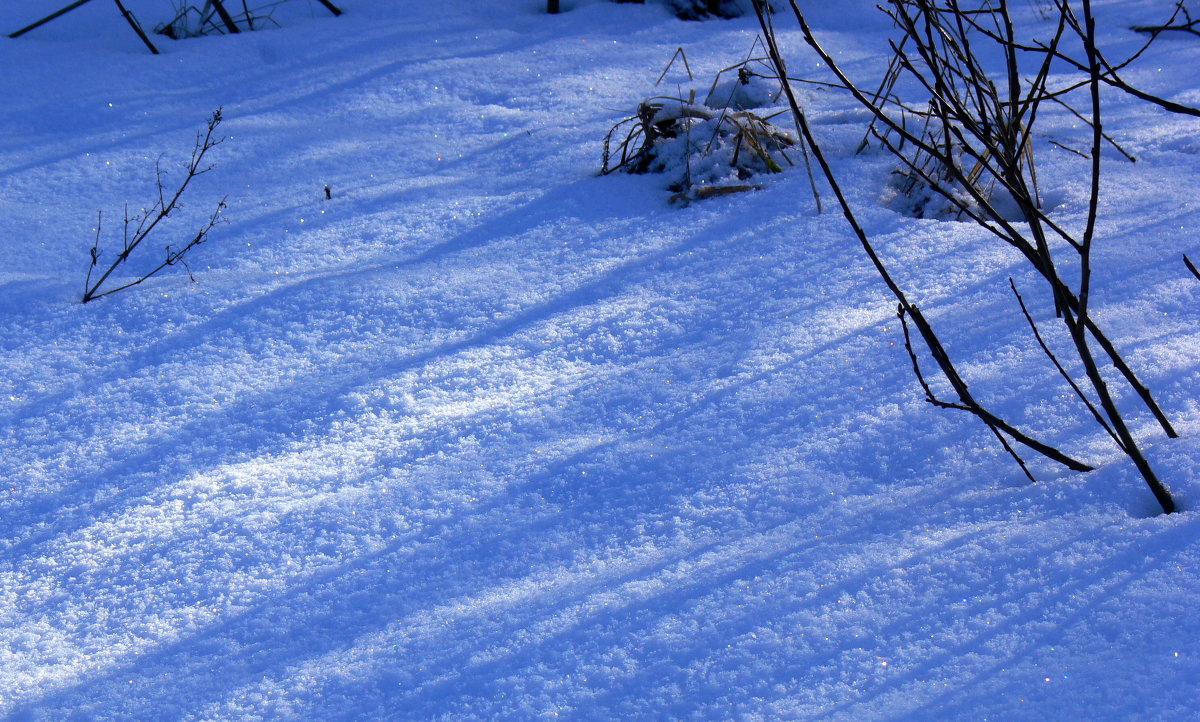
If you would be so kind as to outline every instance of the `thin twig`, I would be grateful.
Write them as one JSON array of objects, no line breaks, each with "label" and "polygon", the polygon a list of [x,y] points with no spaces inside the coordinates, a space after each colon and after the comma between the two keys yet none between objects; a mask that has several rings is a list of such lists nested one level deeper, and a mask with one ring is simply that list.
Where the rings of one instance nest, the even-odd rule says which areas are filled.
[{"label": "thin twig", "polygon": [[1021,295],[1018,291],[1012,278],[1009,278],[1010,287],[1033,334],[1042,350],[1069,385],[1075,394],[1091,413],[1097,422],[1123,451],[1125,450],[1120,440],[1111,428],[1100,412],[1066,370],[1044,340]]},{"label": "thin twig", "polygon": [[[150,210],[130,219],[126,205],[123,249],[95,282],[91,283],[91,267],[82,301],[84,303],[142,282],[168,265],[173,265],[186,251],[203,242],[225,208],[225,200],[220,202],[209,221],[181,250],[173,254],[168,250],[168,260],[133,282],[109,290],[101,291],[101,287],[114,272],[127,261],[136,248],[150,235],[159,224],[180,206],[180,200],[192,180],[212,169],[212,164],[202,167],[207,153],[225,140],[213,136],[222,120],[222,111],[218,108],[210,117],[204,134],[197,133],[196,141],[184,178],[170,199],[166,200],[160,167],[156,164],[156,181],[158,185],[158,198]],[[99,250],[94,247],[92,255],[94,266]],[[129,232],[130,226],[135,220],[137,224],[131,237]]]},{"label": "thin twig", "polygon": [[1200,279],[1200,272],[1197,268],[1188,257],[1185,253],[1183,259],[1186,266],[1193,275]]},{"label": "thin twig", "polygon": [[1089,159],[1091,157],[1086,153],[1065,145],[1053,139],[1048,139],[1049,143],[1061,149],[1079,156],[1085,159]]},{"label": "thin twig", "polygon": [[1182,0],[1177,3],[1177,14],[1180,10],[1184,16],[1184,22],[1180,24],[1173,24],[1174,14],[1172,20],[1165,24],[1155,26],[1141,25],[1135,25],[1130,28],[1137,32],[1143,32],[1150,33],[1154,36],[1166,31],[1180,31],[1189,33],[1200,36],[1200,18],[1193,20],[1184,5]]},{"label": "thin twig", "polygon": [[[941,408],[952,409],[974,412],[971,407],[960,403],[947,402],[937,398],[924,377],[916,354],[913,348],[904,305],[900,304],[897,308],[897,315],[901,323],[905,348],[909,355],[913,370],[919,384],[925,392],[926,402]],[[985,421],[989,429],[997,438],[1005,450],[1016,462],[1030,482],[1036,483],[1037,479],[1033,475],[1024,461],[997,427]]]},{"label": "thin twig", "polygon": [[660,83],[669,71],[676,58],[681,58],[688,76],[690,82],[694,82],[694,77],[687,60],[686,54],[681,46],[675,52],[658,78],[655,83],[655,88]]}]

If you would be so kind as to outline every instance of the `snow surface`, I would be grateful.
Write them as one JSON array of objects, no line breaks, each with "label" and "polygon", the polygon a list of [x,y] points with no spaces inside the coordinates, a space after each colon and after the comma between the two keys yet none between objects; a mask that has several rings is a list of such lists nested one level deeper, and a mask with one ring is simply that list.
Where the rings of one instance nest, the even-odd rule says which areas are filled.
[{"label": "snow surface", "polygon": [[[880,154],[853,156],[866,116],[841,94],[804,86],[804,101],[871,235],[938,328],[981,399],[1099,469],[1078,475],[1031,458],[1039,483],[1030,485],[977,420],[925,404],[912,376],[891,302],[825,192],[819,215],[803,171],[765,178],[765,190],[672,207],[661,176],[598,175],[603,134],[648,95],[673,52],[683,46],[702,91],[719,70],[744,59],[757,32],[753,19],[681,23],[660,6],[569,0],[555,17],[538,2],[343,0],[336,20],[311,0],[292,0],[279,30],[168,43],[152,57],[106,2],[92,3],[0,48],[0,468],[0,715],[13,720],[112,719],[1195,719],[1200,686],[1200,482],[1200,283],[1182,266],[1182,252],[1200,261],[1200,123],[1112,95],[1108,129],[1139,161],[1107,157],[1094,308],[1184,435],[1170,441],[1130,402],[1134,428],[1185,511],[1164,517],[1129,464],[1068,397],[1017,315],[1006,281],[1013,276],[1051,331],[1047,299],[1016,256],[968,224],[905,218],[885,207],[889,160]],[[135,210],[153,198],[155,159],[175,178],[197,131],[214,108],[224,107],[226,140],[156,244],[179,243],[227,193],[229,220],[189,257],[195,283],[180,268],[87,306],[78,303],[99,209],[107,258],[115,253],[124,203]],[[882,74],[888,25],[867,0],[808,5],[828,46],[866,86]],[[1067,114],[1047,114],[1037,139],[1041,181],[1057,219],[1078,225],[1085,214],[1084,161],[1048,142],[1086,147],[1086,130]],[[1165,38],[1125,74],[1154,93],[1200,105],[1200,42],[1181,34]],[[1141,43],[1125,26],[1157,15],[1168,2],[1096,0],[1113,56]],[[0,29],[10,32],[65,3],[35,0],[0,6]],[[819,78],[821,70],[782,14],[780,34],[794,73]],[[126,0],[147,26],[164,19],[161,0]],[[1014,3],[1031,24],[1037,3]]]}]

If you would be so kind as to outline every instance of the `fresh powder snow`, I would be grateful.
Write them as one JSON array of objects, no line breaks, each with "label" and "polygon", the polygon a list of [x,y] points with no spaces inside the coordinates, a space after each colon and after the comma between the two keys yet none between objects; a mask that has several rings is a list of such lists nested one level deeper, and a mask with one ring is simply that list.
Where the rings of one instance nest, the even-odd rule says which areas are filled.
[{"label": "fresh powder snow", "polygon": [[[1182,258],[1200,259],[1200,122],[1106,89],[1106,130],[1137,162],[1106,148],[1091,307],[1182,434],[1170,440],[1125,392],[1130,425],[1182,510],[1163,516],[1132,464],[1090,418],[1033,340],[1007,284],[1011,276],[1056,344],[1052,305],[1027,264],[973,223],[906,217],[888,200],[895,161],[875,148],[854,154],[870,119],[843,91],[805,82],[795,88],[867,231],[939,331],[977,396],[1021,426],[1098,468],[1082,475],[1031,456],[1032,484],[977,418],[928,404],[913,374],[894,305],[820,179],[821,213],[802,164],[752,179],[762,189],[673,204],[666,174],[600,174],[604,135],[648,97],[707,94],[719,72],[747,58],[760,31],[754,17],[682,22],[664,4],[569,0],[552,16],[540,0],[339,0],[340,18],[312,0],[289,0],[260,31],[173,41],[155,34],[153,56],[107,0],[95,0],[15,40],[0,37],[0,718],[16,720],[673,720],[1180,720],[1200,717],[1200,284]],[[170,191],[208,117],[222,107],[222,137],[177,210],[138,251],[150,266],[191,236],[224,197],[226,220],[181,263],[132,288],[80,304],[93,242],[105,267],[121,251],[122,220],[156,201],[156,162]],[[1033,137],[1043,200],[1055,221],[1080,228],[1087,211],[1088,126],[1061,108],[1047,109]],[[887,65],[892,27],[871,1],[799,2],[825,45],[864,87],[876,87]],[[1200,106],[1200,37],[1168,32],[1121,74],[1149,93]],[[1170,1],[1094,0],[1102,45],[1115,58],[1135,52],[1147,38],[1128,27],[1163,19]],[[792,76],[829,81],[787,11],[774,18]],[[4,35],[67,5],[66,0],[28,0],[0,6]],[[147,30],[169,19],[180,2],[124,0]],[[1036,31],[1043,3],[1018,2],[1012,11]]]}]

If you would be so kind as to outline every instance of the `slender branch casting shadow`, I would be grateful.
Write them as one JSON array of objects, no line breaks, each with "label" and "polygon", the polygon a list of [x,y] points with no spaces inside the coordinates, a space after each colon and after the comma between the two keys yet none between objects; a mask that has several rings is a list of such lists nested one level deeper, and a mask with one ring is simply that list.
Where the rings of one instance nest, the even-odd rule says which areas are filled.
[{"label": "slender branch casting shadow", "polygon": [[95,240],[90,251],[91,261],[85,281],[85,289],[81,301],[85,303],[141,283],[169,266],[182,264],[194,281],[184,257],[186,253],[207,240],[209,233],[216,224],[222,221],[221,215],[226,207],[226,198],[221,199],[204,225],[181,246],[173,247],[167,244],[165,258],[157,265],[134,280],[112,288],[101,288],[115,271],[128,261],[131,255],[165,218],[180,207],[180,200],[193,179],[211,170],[213,165],[203,165],[206,154],[225,140],[214,135],[222,120],[222,111],[219,107],[208,120],[206,130],[202,133],[198,132],[185,177],[172,195],[167,196],[160,162],[156,164],[157,198],[148,210],[130,217],[127,206],[124,216],[124,231],[121,251],[93,283],[92,277],[99,264],[101,254],[100,243],[102,215],[98,214]]},{"label": "slender branch casting shadow", "polygon": [[[923,218],[927,207],[941,208],[946,217],[970,220],[1019,253],[1045,282],[1057,316],[1068,331],[1073,360],[1081,367],[1096,403],[1090,402],[1043,339],[1019,294],[1018,300],[1040,346],[1099,425],[1134,464],[1166,514],[1175,510],[1174,500],[1141,451],[1100,368],[1104,361],[1111,362],[1126,386],[1136,394],[1170,438],[1178,434],[1149,391],[1096,322],[1091,311],[1093,256],[1100,210],[1101,149],[1111,138],[1103,131],[1100,86],[1109,85],[1147,102],[1184,115],[1200,115],[1200,111],[1132,88],[1117,75],[1146,48],[1119,62],[1111,62],[1097,45],[1095,16],[1090,0],[1054,0],[1055,32],[1049,41],[1020,42],[1006,2],[962,5],[956,0],[890,0],[879,8],[892,19],[901,37],[890,44],[895,58],[885,86],[903,72],[927,98],[920,130],[893,115],[878,91],[872,96],[859,89],[816,38],[796,0],[788,0],[805,41],[839,82],[874,117],[868,133],[900,161],[908,192],[918,187],[923,196],[913,214]],[[941,407],[967,410],[982,420],[1015,458],[1006,437],[1078,471],[1091,468],[1029,438],[997,418],[971,395],[930,324],[895,282],[857,221],[812,135],[786,81],[783,88],[801,134],[818,159],[853,230],[886,285],[899,302],[910,359],[929,402]],[[1033,126],[1047,100],[1065,106],[1062,96],[1076,89],[1086,94],[1087,111],[1079,113],[1091,131],[1089,153],[1080,153],[1088,162],[1089,195],[1086,219],[1081,229],[1069,229],[1050,218],[1041,203],[1031,141]],[[911,321],[958,398],[957,403],[937,400],[924,379],[908,334],[907,321]],[[765,0],[755,0],[755,7],[772,61],[786,79]],[[1058,68],[1078,75],[1066,89],[1052,89],[1049,82]],[[1004,62],[994,78],[980,60],[985,46]],[[1169,24],[1183,9],[1178,3]],[[1081,47],[1070,55],[1065,47]]]}]

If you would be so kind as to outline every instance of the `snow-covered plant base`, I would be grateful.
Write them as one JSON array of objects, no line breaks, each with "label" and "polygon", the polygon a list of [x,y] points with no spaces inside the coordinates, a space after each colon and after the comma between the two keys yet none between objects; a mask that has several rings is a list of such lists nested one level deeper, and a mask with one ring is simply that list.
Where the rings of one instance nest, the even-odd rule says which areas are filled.
[{"label": "snow-covered plant base", "polygon": [[[963,182],[936,165],[940,161],[918,152],[912,162],[920,171],[903,164],[894,170],[884,196],[885,203],[891,208],[910,217],[949,220],[961,220],[965,212],[979,210],[973,197],[978,196],[995,205],[999,205],[994,181],[982,179],[969,167],[963,170],[961,165],[972,160],[960,151],[952,155],[959,164],[961,172],[955,175],[965,178],[974,185],[974,193],[968,192]],[[935,190],[926,178],[935,177],[942,192]],[[1006,219],[1019,220],[1019,214],[1015,209],[1006,214]]]},{"label": "snow-covered plant base", "polygon": [[[666,174],[668,188],[680,194],[677,198],[700,197],[710,194],[748,189],[744,182],[757,174],[782,172],[784,166],[793,163],[786,150],[795,143],[788,133],[752,112],[743,110],[716,109],[675,99],[651,99],[640,104],[636,115],[622,121],[612,128],[606,138],[602,172],[657,173]],[[614,136],[625,135],[618,141]]]}]

